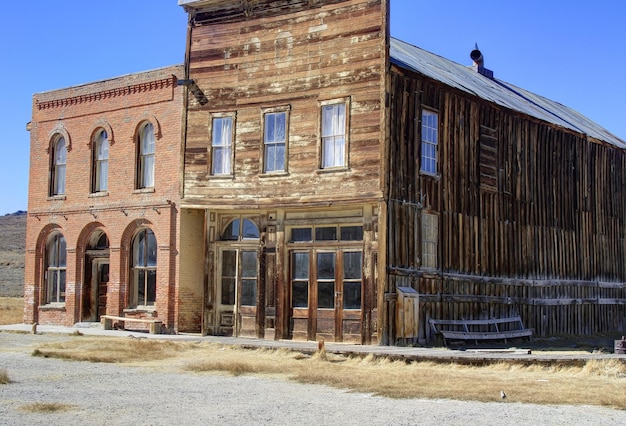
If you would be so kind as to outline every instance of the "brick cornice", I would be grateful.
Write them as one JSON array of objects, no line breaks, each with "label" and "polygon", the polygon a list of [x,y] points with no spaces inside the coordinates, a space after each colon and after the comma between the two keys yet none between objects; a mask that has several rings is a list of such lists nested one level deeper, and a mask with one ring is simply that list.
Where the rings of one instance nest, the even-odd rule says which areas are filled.
[{"label": "brick cornice", "polygon": [[86,94],[44,101],[36,101],[36,105],[38,110],[48,109],[58,107],[63,107],[90,102],[105,100],[120,96],[126,96],[135,94],[148,92],[154,90],[161,90],[169,87],[173,87],[175,83],[175,76],[162,79],[139,83],[135,84]]}]

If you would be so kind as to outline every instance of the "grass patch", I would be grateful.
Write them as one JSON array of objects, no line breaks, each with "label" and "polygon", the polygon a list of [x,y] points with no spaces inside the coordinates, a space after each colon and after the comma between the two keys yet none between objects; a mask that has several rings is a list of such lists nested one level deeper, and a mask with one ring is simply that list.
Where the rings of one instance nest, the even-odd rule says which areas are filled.
[{"label": "grass patch", "polygon": [[594,360],[580,366],[571,366],[534,364],[528,365],[501,363],[482,366],[470,366],[451,363],[415,362],[395,361],[370,355],[364,358],[344,356],[329,353],[305,354],[284,349],[249,349],[212,343],[194,343],[144,339],[82,337],[78,339],[71,338],[66,342],[39,346],[34,355],[76,360],[103,362],[121,362],[179,369],[198,374],[207,372],[234,375],[266,375],[311,384],[319,384],[393,398],[419,398],[485,401],[501,401],[499,392],[504,391],[507,396],[506,401],[545,404],[587,404],[622,408],[626,407],[626,359]]},{"label": "grass patch", "polygon": [[8,384],[12,382],[12,381],[9,376],[7,371],[5,369],[1,369],[3,370],[0,370],[0,384]]},{"label": "grass patch", "polygon": [[20,297],[0,297],[0,325],[20,324],[24,322],[24,299]]},{"label": "grass patch", "polygon": [[20,410],[24,412],[40,413],[44,414],[49,413],[66,412],[76,407],[68,404],[56,403],[43,403],[39,402],[21,406]]},{"label": "grass patch", "polygon": [[138,361],[149,361],[160,360],[174,357],[185,350],[185,345],[178,342],[161,341],[144,338],[109,339],[104,338],[83,336],[82,334],[74,334],[70,336],[82,336],[78,339],[73,339],[63,342],[43,345],[33,351],[32,355],[41,357],[80,361],[111,363],[130,363]]}]

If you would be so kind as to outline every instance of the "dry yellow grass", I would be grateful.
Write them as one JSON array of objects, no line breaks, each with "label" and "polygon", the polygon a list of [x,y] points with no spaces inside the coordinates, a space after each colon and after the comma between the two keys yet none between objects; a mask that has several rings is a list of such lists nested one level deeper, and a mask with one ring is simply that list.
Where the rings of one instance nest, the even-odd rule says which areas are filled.
[{"label": "dry yellow grass", "polygon": [[68,411],[74,408],[74,406],[68,404],[54,403],[42,403],[38,402],[21,406],[20,410],[24,412],[47,413],[52,413]]},{"label": "dry yellow grass", "polygon": [[17,324],[23,323],[23,316],[24,300],[23,298],[7,297],[0,297],[0,325]]},{"label": "dry yellow grass", "polygon": [[0,370],[0,384],[8,384],[12,382],[9,376],[7,371],[5,369],[1,369],[3,370]]},{"label": "dry yellow grass", "polygon": [[445,398],[462,400],[491,401],[500,400],[500,391],[506,391],[507,401],[546,404],[586,404],[607,406],[626,409],[626,360],[592,361],[581,367],[573,367],[534,365],[527,366],[505,363],[479,367],[427,362],[408,363],[369,356],[365,358],[340,356],[332,354],[317,354],[312,356],[287,350],[260,349],[252,350],[212,343],[198,343],[161,341],[145,339],[118,339],[81,337],[59,344],[42,345],[37,350],[39,355],[79,360],[140,364],[147,367],[179,369],[199,374],[205,372],[236,375],[248,374],[276,376],[304,383],[321,384],[350,390],[395,398]]}]

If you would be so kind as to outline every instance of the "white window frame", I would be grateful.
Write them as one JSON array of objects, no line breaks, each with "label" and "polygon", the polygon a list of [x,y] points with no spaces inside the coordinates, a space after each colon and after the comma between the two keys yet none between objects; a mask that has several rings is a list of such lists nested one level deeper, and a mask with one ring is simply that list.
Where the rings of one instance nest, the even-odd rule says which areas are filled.
[{"label": "white window frame", "polygon": [[[108,176],[109,152],[110,146],[107,132],[101,128],[96,134],[93,144],[93,163],[92,192],[94,193],[108,191]],[[103,151],[102,149],[103,145],[107,148]]]},{"label": "white window frame", "polygon": [[[235,139],[236,113],[212,113],[210,119],[210,159],[209,164],[211,176],[221,177],[230,177],[234,175],[234,161]],[[215,123],[219,120],[230,124],[230,129],[224,130],[223,124],[218,128]],[[218,150],[223,152],[224,155],[215,155]],[[220,128],[221,132],[217,133]]]},{"label": "white window frame", "polygon": [[421,151],[420,172],[426,174],[436,176],[438,173],[438,155],[439,129],[439,115],[436,111],[428,109],[423,109],[421,115]]},{"label": "white window frame", "polygon": [[[51,156],[51,171],[50,194],[51,196],[64,195],[66,192],[67,177],[66,179],[67,169],[67,159],[68,147],[67,142],[64,136],[59,136],[54,140]],[[63,142],[62,156],[59,156],[60,151],[59,146]]]},{"label": "white window frame", "polygon": [[[262,110],[262,123],[263,145],[261,159],[262,157],[262,166],[263,174],[280,174],[287,173],[289,129],[289,116],[290,106],[270,108]],[[274,135],[271,139],[268,134],[268,119],[273,116],[277,116],[283,114],[285,125],[284,133],[281,138]],[[282,161],[282,167],[275,165],[279,160],[275,154],[272,158],[268,153],[268,150],[273,149],[280,150],[281,145],[283,150]],[[273,165],[269,163],[271,158],[275,160]]]},{"label": "white window frame", "polygon": [[[157,272],[158,256],[158,243],[153,231],[148,228],[143,228],[136,233],[132,240],[130,253],[131,273],[130,275],[132,280],[129,304],[130,308],[147,307],[153,308],[156,303],[157,295],[157,280],[156,276]],[[137,264],[137,260],[135,256],[136,244],[139,244],[138,239],[140,233],[145,233],[143,251],[144,249],[143,264]],[[150,265],[148,260],[149,256],[148,250],[149,246],[149,240],[148,242],[149,233],[153,234],[155,241],[154,246],[155,254],[154,252],[155,265]],[[155,296],[153,301],[148,300],[149,290],[149,275],[152,271],[155,277],[154,292]],[[143,287],[144,300],[139,300],[139,286]],[[139,282],[140,271],[144,271],[144,277],[143,282]]]},{"label": "white window frame", "polygon": [[[137,166],[137,189],[152,188],[155,186],[156,137],[154,126],[151,122],[147,122],[142,125],[139,131],[137,152],[138,157]],[[147,134],[147,129],[151,129],[150,134]]]},{"label": "white window frame", "polygon": [[[347,98],[337,99],[320,102],[320,152],[319,167],[323,170],[344,169],[348,167],[349,161],[349,147],[350,99],[348,96]],[[327,113],[331,114],[330,120],[327,120]]]},{"label": "white window frame", "polygon": [[[66,241],[63,235],[59,233],[55,233],[49,237],[46,244],[45,255],[46,268],[45,279],[45,300],[46,304],[64,304],[65,300],[67,263],[67,250]],[[54,257],[55,261],[52,265],[50,261],[51,254],[51,250],[55,251]]]}]

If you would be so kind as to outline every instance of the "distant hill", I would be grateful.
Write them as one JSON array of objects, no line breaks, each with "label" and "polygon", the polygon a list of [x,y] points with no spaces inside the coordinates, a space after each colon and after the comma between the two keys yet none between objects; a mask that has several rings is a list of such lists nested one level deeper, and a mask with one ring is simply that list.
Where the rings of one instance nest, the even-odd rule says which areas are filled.
[{"label": "distant hill", "polygon": [[23,296],[25,253],[26,223],[27,214],[24,210],[9,214],[0,217],[0,296],[9,297],[19,297]]}]

